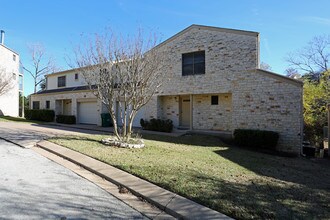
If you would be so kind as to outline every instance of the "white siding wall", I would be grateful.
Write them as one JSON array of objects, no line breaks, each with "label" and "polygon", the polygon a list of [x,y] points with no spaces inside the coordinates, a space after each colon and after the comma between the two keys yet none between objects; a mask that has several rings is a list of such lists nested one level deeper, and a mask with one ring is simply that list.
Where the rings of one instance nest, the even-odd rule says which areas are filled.
[{"label": "white siding wall", "polygon": [[[0,71],[5,71],[6,75],[6,76],[11,77],[13,81],[12,80],[13,85],[12,89],[5,94],[1,95],[0,98],[0,111],[5,115],[16,117],[18,117],[19,113],[19,55],[2,45],[0,45]],[[15,61],[14,62],[13,55],[17,56]],[[13,78],[13,74],[17,75],[15,76],[17,77]]]},{"label": "white siding wall", "polygon": [[[61,73],[47,76],[47,90],[56,89],[58,89],[59,88],[57,83],[58,81],[58,77],[65,76],[66,76],[66,87],[74,87],[86,85],[86,83],[82,74],[78,73],[78,80],[75,80],[75,72],[73,71],[68,71]],[[65,87],[60,87],[60,88],[64,88]]]}]

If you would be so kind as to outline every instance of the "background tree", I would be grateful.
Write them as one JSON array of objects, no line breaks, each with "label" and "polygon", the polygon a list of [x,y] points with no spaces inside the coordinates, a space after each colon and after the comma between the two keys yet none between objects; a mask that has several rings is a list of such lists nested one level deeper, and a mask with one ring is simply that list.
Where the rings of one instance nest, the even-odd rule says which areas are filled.
[{"label": "background tree", "polygon": [[301,78],[301,76],[298,71],[294,68],[290,67],[291,68],[287,68],[285,71],[285,75],[288,77],[292,78],[297,79]]},{"label": "background tree", "polygon": [[[160,85],[161,81],[160,73],[159,69],[162,61],[161,53],[154,48],[157,42],[155,34],[150,33],[149,37],[145,37],[140,29],[135,36],[125,38],[121,35],[116,35],[111,31],[106,34],[96,34],[94,38],[82,46],[78,47],[75,51],[75,65],[83,75],[90,88],[96,96],[99,99],[106,105],[113,121],[114,133],[118,140],[122,141],[126,141],[131,137],[132,131],[132,123],[137,113],[152,97],[157,91]],[[117,103],[119,107],[119,119],[117,113],[115,107]],[[121,120],[122,128],[118,127],[117,120]]]},{"label": "background tree", "polygon": [[20,91],[19,93],[19,116],[22,117],[25,109],[29,109],[29,101],[28,97],[24,96],[23,95]]},{"label": "background tree", "polygon": [[314,79],[318,82],[321,78],[323,73],[327,72],[329,68],[330,48],[330,35],[324,35],[320,36],[315,36],[305,47],[293,53],[290,53],[286,59],[292,67],[302,70],[306,74],[304,75],[309,76],[310,79]]},{"label": "background tree", "polygon": [[[304,80],[304,125],[305,123],[304,129],[305,137],[309,140],[314,144],[322,145],[322,139],[323,127],[327,125],[327,104],[330,103],[330,81],[323,78],[322,77],[319,83],[313,82],[315,81]],[[325,76],[330,76],[329,71],[322,74]]]},{"label": "background tree", "polygon": [[45,49],[42,44],[36,43],[38,44],[32,44],[28,46],[31,57],[32,65],[31,63],[31,68],[28,68],[25,66],[22,68],[26,71],[31,75],[34,81],[34,94],[35,92],[36,94],[38,85],[43,82],[43,78],[45,74],[49,74],[50,73],[55,72],[56,69],[52,58],[47,56]]},{"label": "background tree", "polygon": [[0,96],[4,95],[6,93],[14,86],[13,82],[12,75],[6,73],[4,69],[0,69]]},{"label": "background tree", "polygon": [[304,72],[301,78],[304,82],[304,125],[304,131],[306,139],[310,140],[314,144],[322,144],[322,128],[327,125],[327,103],[330,103],[330,78],[329,69],[330,47],[330,35],[323,35],[315,37],[302,49],[290,54],[287,58],[287,60],[291,66]]},{"label": "background tree", "polygon": [[271,71],[272,69],[270,65],[264,62],[261,62],[260,67],[260,69],[268,71]]},{"label": "background tree", "polygon": [[39,86],[41,90],[45,90],[46,88],[46,78],[43,78],[40,82]]}]

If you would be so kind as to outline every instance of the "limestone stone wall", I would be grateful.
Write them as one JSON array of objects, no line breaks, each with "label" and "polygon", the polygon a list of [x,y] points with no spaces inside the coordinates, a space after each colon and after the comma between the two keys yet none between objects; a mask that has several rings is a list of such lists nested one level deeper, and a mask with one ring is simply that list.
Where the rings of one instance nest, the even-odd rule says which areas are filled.
[{"label": "limestone stone wall", "polygon": [[[163,66],[163,83],[157,96],[164,97],[173,97],[192,94],[194,98],[193,109],[193,129],[200,129],[225,130],[233,131],[238,128],[259,129],[277,131],[280,135],[278,150],[298,153],[302,142],[302,84],[291,79],[257,69],[259,65],[258,36],[254,35],[217,31],[213,29],[204,29],[194,28],[161,45],[157,49],[166,55]],[[205,49],[205,74],[199,75],[182,76],[182,54]],[[158,97],[158,101],[150,103],[147,113],[151,117],[160,118],[165,116],[175,121],[174,125],[178,124],[179,118],[173,100]],[[231,94],[230,98],[231,102],[224,102],[228,105],[211,106],[204,103],[208,102],[207,97],[212,94]]]},{"label": "limestone stone wall", "polygon": [[[202,29],[194,28],[189,31],[166,43],[155,49],[164,54],[164,60],[162,70],[164,78],[159,95],[198,94],[225,93],[231,90],[231,86],[230,81],[234,78],[236,74],[248,69],[255,69],[258,65],[258,36],[226,32],[222,32],[211,29]],[[201,50],[205,50],[205,74],[199,75],[194,75],[182,76],[182,54]]]},{"label": "limestone stone wall", "polygon": [[[46,107],[46,101],[50,101],[50,109],[54,110],[56,114],[61,114],[56,106],[56,100],[71,100],[71,108],[67,107],[66,112],[71,111],[70,115],[75,115],[77,119],[77,102],[97,100],[97,110],[100,114],[106,109],[102,107],[102,103],[101,101],[96,99],[95,95],[91,92],[87,91],[78,91],[80,92],[58,93],[52,93],[35,95],[31,95],[31,97],[30,104],[32,108],[32,102],[35,101],[39,101],[40,103],[40,109],[45,109]],[[101,117],[98,117],[98,121],[97,124],[101,126]]]},{"label": "limestone stone wall", "polygon": [[161,102],[160,111],[160,118],[163,119],[169,119],[173,121],[173,125],[176,127],[180,126],[179,125],[179,96],[163,96],[165,97],[160,97]]},{"label": "limestone stone wall", "polygon": [[[302,127],[303,123],[302,106],[302,83],[267,71],[258,70],[259,62],[259,38],[257,33],[236,31],[213,28],[194,26],[177,35],[155,48],[164,54],[162,66],[162,86],[158,92],[145,107],[145,114],[146,119],[156,118],[171,119],[176,127],[179,126],[180,112],[179,95],[192,95],[193,99],[192,120],[193,129],[199,129],[233,131],[238,128],[269,130],[279,132],[280,136],[278,150],[298,153],[302,142]],[[205,74],[182,76],[182,54],[205,50]],[[41,108],[45,105],[45,99],[51,99],[51,108],[54,108],[55,99],[63,99],[72,98],[73,102],[72,111],[76,115],[76,99],[81,98],[90,98],[94,96],[90,93],[80,93],[49,95],[38,95],[38,99],[42,99]],[[219,105],[213,107],[210,103],[211,94],[219,94]],[[33,96],[31,102],[37,97]]]},{"label": "limestone stone wall", "polygon": [[[231,131],[232,123],[232,94],[210,94],[210,95],[193,95],[193,128],[196,129],[216,130],[223,131]],[[219,101],[218,105],[211,105],[211,96],[216,95],[219,97]]]},{"label": "limestone stone wall", "polygon": [[303,122],[302,101],[302,85],[267,73],[262,71],[252,71],[242,73],[240,78],[232,82],[233,98],[233,105],[232,124],[233,128],[245,128],[278,131],[280,135],[278,147],[279,150],[290,152],[299,152],[301,141],[302,143],[302,126]]}]

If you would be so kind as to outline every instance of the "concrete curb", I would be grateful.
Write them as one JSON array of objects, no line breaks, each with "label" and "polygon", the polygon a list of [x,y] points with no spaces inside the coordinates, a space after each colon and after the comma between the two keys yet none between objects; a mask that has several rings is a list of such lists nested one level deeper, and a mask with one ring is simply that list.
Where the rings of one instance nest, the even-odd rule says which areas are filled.
[{"label": "concrete curb", "polygon": [[80,153],[47,141],[39,141],[36,146],[41,148],[64,158],[96,174],[117,185],[125,187],[135,195],[141,197],[167,213],[179,219],[231,219],[230,217],[201,205],[183,197],[162,188],[116,168]]},{"label": "concrete curb", "polygon": [[0,137],[0,139],[13,144],[19,147],[26,149],[31,148],[36,145],[37,141],[26,142],[24,143],[17,141],[14,140],[14,141],[7,138]]}]

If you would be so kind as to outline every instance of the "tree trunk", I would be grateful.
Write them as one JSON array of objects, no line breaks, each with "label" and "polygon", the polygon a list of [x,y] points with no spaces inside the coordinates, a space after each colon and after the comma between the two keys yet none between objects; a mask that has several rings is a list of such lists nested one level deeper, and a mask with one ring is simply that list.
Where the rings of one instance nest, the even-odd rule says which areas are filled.
[{"label": "tree trunk", "polygon": [[132,109],[132,111],[129,117],[128,132],[128,137],[131,137],[132,131],[132,127],[133,121],[137,113],[137,111]]},{"label": "tree trunk", "polygon": [[126,140],[127,136],[127,106],[125,102],[124,106],[125,105],[124,115],[123,118],[124,116],[123,121],[123,127],[122,125],[123,129],[123,136]]},{"label": "tree trunk", "polygon": [[118,127],[115,115],[116,113],[113,108],[113,106],[112,106],[109,112],[110,112],[111,117],[113,122],[113,129],[114,135],[118,138],[116,139],[121,140],[121,138],[118,132]]}]

